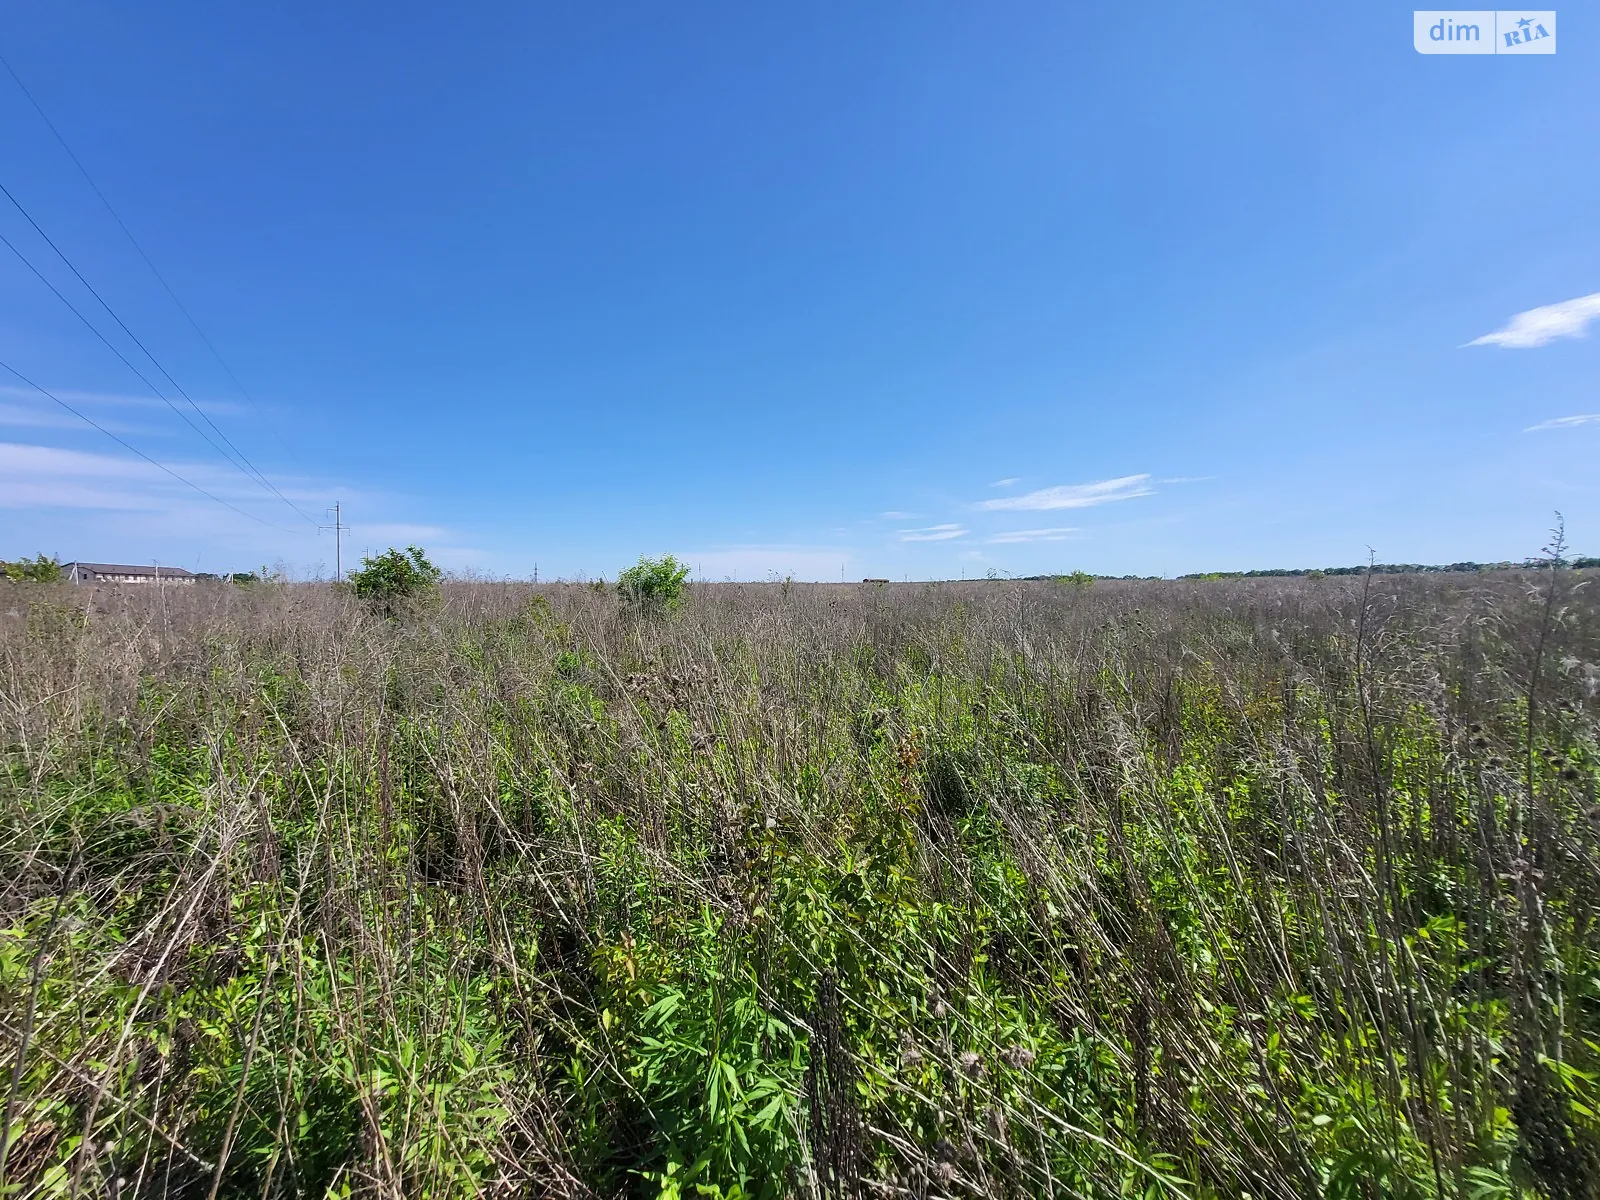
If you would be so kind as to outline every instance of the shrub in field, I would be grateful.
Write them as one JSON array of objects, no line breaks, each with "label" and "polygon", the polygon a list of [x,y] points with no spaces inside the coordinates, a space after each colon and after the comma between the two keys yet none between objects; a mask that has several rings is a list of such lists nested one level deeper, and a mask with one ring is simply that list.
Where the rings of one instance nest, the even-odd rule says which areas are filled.
[{"label": "shrub in field", "polygon": [[13,562],[0,561],[0,576],[16,581],[55,582],[61,581],[62,573],[59,562],[40,553],[33,559],[24,558]]},{"label": "shrub in field", "polygon": [[1094,575],[1081,570],[1076,570],[1067,574],[1054,576],[1055,581],[1059,584],[1077,588],[1087,588],[1094,585]]},{"label": "shrub in field", "polygon": [[669,554],[656,558],[642,557],[636,565],[622,572],[616,585],[619,593],[630,606],[647,613],[660,614],[677,609],[681,604],[689,568]]},{"label": "shrub in field", "polygon": [[418,601],[434,593],[442,576],[442,571],[428,560],[423,551],[414,545],[403,551],[392,548],[377,557],[365,557],[360,568],[350,573],[350,584],[355,594],[371,602],[376,609],[387,616],[393,616],[404,605]]}]

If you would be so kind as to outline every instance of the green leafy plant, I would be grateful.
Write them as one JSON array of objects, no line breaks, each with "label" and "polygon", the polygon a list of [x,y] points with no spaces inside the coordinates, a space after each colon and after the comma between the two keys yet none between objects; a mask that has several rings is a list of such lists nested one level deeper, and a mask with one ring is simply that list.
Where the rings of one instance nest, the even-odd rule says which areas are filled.
[{"label": "green leafy plant", "polygon": [[791,1028],[762,1010],[748,981],[714,980],[705,993],[692,998],[670,989],[640,1016],[636,1055],[627,1073],[663,1118],[658,1128],[664,1158],[640,1173],[668,1200],[694,1194],[756,1197],[779,1196],[788,1169],[798,1155],[795,1120],[803,1051]]},{"label": "green leafy plant", "polygon": [[616,586],[624,601],[640,611],[657,614],[673,611],[681,605],[689,568],[669,554],[656,558],[642,557],[637,564],[621,573]]},{"label": "green leafy plant", "polygon": [[360,568],[350,573],[349,581],[354,594],[369,601],[375,609],[387,616],[394,616],[403,608],[426,598],[435,593],[443,571],[429,561],[422,549],[413,545],[402,551],[393,548],[375,557],[364,557]]},{"label": "green leafy plant", "polygon": [[9,579],[18,581],[49,582],[59,582],[62,578],[62,571],[59,561],[42,553],[31,559],[24,558],[13,562],[0,561],[0,574]]}]

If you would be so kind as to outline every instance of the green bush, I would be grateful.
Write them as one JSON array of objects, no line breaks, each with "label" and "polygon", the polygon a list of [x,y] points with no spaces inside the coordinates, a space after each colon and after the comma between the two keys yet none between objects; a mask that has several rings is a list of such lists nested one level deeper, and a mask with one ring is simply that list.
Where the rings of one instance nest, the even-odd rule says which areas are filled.
[{"label": "green bush", "polygon": [[349,581],[354,594],[369,601],[376,610],[387,616],[394,616],[400,609],[435,593],[443,571],[429,561],[422,549],[413,545],[402,551],[392,548],[375,557],[364,557],[360,568],[350,573]]},{"label": "green bush", "polygon": [[59,562],[40,553],[32,560],[24,558],[13,562],[0,561],[0,576],[17,581],[25,580],[40,582],[58,582],[63,578]]},{"label": "green bush", "polygon": [[682,603],[685,582],[689,574],[689,568],[681,563],[671,554],[656,558],[642,557],[635,566],[622,572],[617,583],[618,592],[628,604],[642,611],[659,614],[677,609]]}]

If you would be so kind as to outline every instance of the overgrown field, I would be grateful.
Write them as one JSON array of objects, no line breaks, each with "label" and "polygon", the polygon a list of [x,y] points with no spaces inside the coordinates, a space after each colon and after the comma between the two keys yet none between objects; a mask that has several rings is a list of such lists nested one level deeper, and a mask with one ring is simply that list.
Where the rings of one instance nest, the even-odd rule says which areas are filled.
[{"label": "overgrown field", "polygon": [[1600,595],[1575,572],[1512,575],[1135,584],[697,585],[679,613],[651,617],[584,585],[447,584],[440,602],[387,619],[319,585],[208,586],[121,594],[37,583],[0,584],[0,1086],[5,1092],[0,1195],[174,1195],[1467,1197],[1600,1196],[1600,747]]}]

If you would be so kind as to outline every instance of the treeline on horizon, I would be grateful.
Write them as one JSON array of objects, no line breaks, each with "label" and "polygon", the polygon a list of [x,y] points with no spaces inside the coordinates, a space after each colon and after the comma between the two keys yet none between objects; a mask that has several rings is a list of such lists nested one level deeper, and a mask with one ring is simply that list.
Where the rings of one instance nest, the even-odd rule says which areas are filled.
[{"label": "treeline on horizon", "polygon": [[1272,577],[1312,577],[1358,575],[1367,573],[1393,575],[1449,573],[1474,573],[1515,570],[1544,570],[1554,565],[1577,569],[1600,568],[1600,557],[1577,557],[1560,562],[1547,558],[1531,558],[1518,562],[1505,561],[1488,563],[1466,561],[1443,565],[1415,564],[1372,564],[1314,569],[1259,569],[1240,572],[1208,572],[1183,575],[1179,579],[1218,579]]},{"label": "treeline on horizon", "polygon": [[[1508,561],[1485,563],[1466,561],[1444,565],[1430,564],[1365,564],[1353,566],[1316,568],[1278,568],[1190,573],[1174,577],[1178,580],[1215,580],[1282,577],[1317,578],[1332,576],[1356,576],[1368,573],[1380,575],[1475,573],[1521,570],[1544,570],[1554,565],[1572,569],[1600,569],[1600,556],[1582,556],[1558,561],[1547,558],[1531,558],[1516,562]],[[1129,575],[1087,575],[1090,579],[1113,580],[1154,580],[1162,577]],[[1030,580],[1070,579],[1074,576],[1048,574],[1021,577]]]}]

